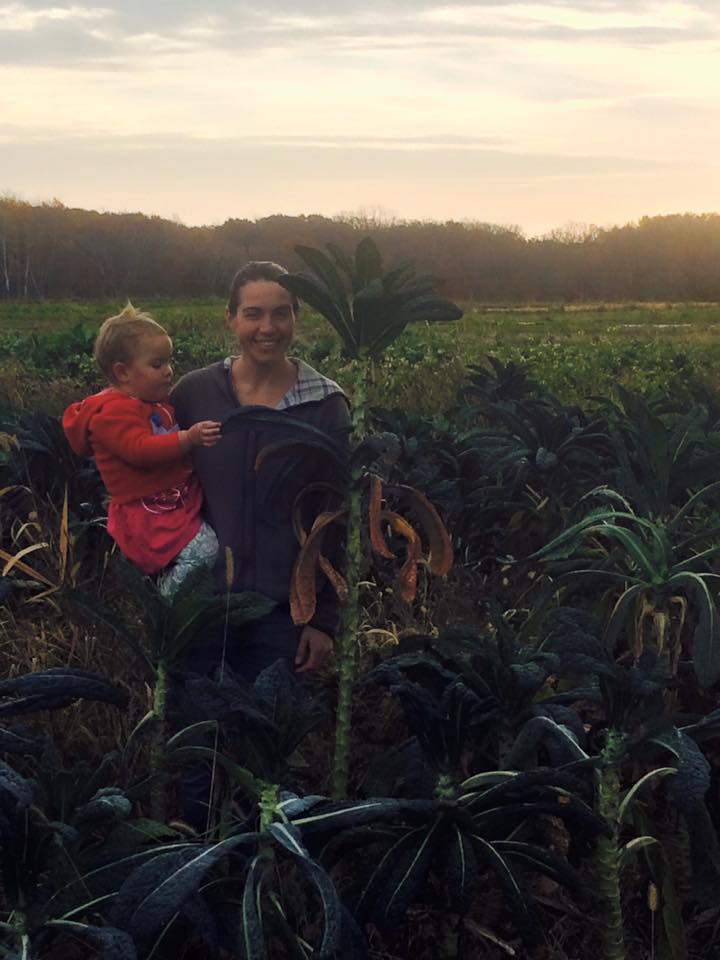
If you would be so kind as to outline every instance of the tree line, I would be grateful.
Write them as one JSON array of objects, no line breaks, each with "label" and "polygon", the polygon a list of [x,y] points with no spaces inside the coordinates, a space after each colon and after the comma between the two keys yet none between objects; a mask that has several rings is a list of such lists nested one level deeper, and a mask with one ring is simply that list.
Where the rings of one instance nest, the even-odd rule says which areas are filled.
[{"label": "tree line", "polygon": [[413,258],[420,269],[437,275],[447,295],[488,303],[548,301],[720,301],[720,213],[649,216],[625,225],[606,228],[573,224],[538,238],[527,238],[520,229],[479,222],[435,222],[390,220],[371,215],[347,215],[340,217],[274,215],[257,220],[231,219],[218,226],[189,227],[175,221],[137,213],[107,213],[69,208],[57,201],[34,205],[7,195],[0,198],[0,299],[88,298],[105,296],[172,297],[224,295],[233,272],[247,259],[274,259],[296,270],[302,266],[293,249],[297,243],[319,246],[331,241],[351,250],[365,234],[375,239],[387,263]]}]

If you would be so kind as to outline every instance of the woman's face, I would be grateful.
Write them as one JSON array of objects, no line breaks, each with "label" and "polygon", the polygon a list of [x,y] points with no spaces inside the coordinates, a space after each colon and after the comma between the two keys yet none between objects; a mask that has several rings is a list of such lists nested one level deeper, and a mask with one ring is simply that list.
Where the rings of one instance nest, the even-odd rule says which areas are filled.
[{"label": "woman's face", "polygon": [[259,280],[247,283],[240,289],[238,308],[234,315],[227,314],[228,325],[235,335],[243,356],[259,364],[274,363],[286,356],[294,335],[295,317],[292,295],[276,282]]}]

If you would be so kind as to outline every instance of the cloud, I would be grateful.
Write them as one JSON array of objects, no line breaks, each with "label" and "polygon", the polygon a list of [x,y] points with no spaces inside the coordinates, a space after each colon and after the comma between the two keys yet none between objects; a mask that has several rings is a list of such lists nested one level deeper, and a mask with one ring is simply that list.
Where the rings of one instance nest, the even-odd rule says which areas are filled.
[{"label": "cloud", "polygon": [[[326,147],[256,142],[252,140],[202,140],[177,137],[122,138],[82,137],[36,141],[29,152],[20,143],[2,144],[3,168],[0,185],[35,203],[56,196],[69,206],[132,211],[171,216],[176,214],[189,224],[220,222],[230,217],[261,217],[276,213],[333,215],[339,211],[379,205],[404,218],[469,219],[522,224],[526,230],[541,232],[570,219],[599,223],[625,220],[648,212],[711,208],[698,194],[702,182],[717,182],[716,172],[708,168],[705,178],[662,160],[647,164],[632,157],[583,154],[572,156],[493,149],[484,146],[405,150],[401,144],[366,150],[349,144]],[[649,196],[659,183],[663,189],[662,204],[648,203]],[[49,157],[55,174],[51,182],[46,177]]]},{"label": "cloud", "polygon": [[[436,54],[469,47],[489,50],[504,42],[565,44],[583,42],[647,46],[704,41],[720,32],[720,10],[701,0],[684,3],[661,0],[635,0],[634,4],[605,0],[565,0],[469,2],[444,2],[436,0],[373,0],[338,3],[325,0],[268,0],[262,5],[211,0],[199,15],[196,3],[186,0],[148,4],[135,0],[105,6],[61,5],[49,6],[39,0],[0,5],[0,53],[5,61],[79,66],[86,57],[88,65],[132,69],[138,57],[152,53],[158,58],[212,50],[235,51],[239,62],[250,53],[270,49],[312,53],[333,60],[339,55],[375,56],[382,51],[432,51]],[[19,33],[29,35],[25,42],[15,43]],[[68,28],[58,32],[58,23]]]},{"label": "cloud", "polygon": [[314,147],[334,149],[345,148],[372,150],[395,150],[406,151],[447,149],[460,150],[476,150],[481,147],[496,146],[499,142],[497,138],[446,134],[430,134],[423,136],[383,136],[370,132],[351,135],[339,135],[331,133],[283,134],[261,134],[237,137],[231,141],[238,144],[262,144],[267,146]]},{"label": "cloud", "polygon": [[232,146],[242,150],[248,147],[291,148],[347,149],[414,151],[419,150],[472,150],[496,148],[502,143],[496,138],[469,135],[431,134],[415,136],[383,136],[370,132],[351,135],[329,133],[279,134],[272,133],[239,135],[231,138],[226,136],[195,137],[180,133],[161,135],[98,135],[95,131],[79,127],[73,130],[64,130],[59,136],[50,134],[46,126],[0,122],[0,143],[20,145],[35,144],[39,147],[60,143],[66,146],[73,144],[92,150],[171,150],[197,147],[223,151]]},{"label": "cloud", "polygon": [[[720,152],[720,134],[714,120],[720,71],[716,50],[720,33],[720,5],[709,0],[267,0],[211,0],[200,7],[195,0],[72,0],[20,0],[6,5],[0,0],[0,186],[42,197],[57,195],[72,203],[181,213],[190,223],[221,217],[226,196],[235,215],[339,210],[380,203],[403,214],[469,216],[527,224],[519,200],[538,218],[541,206],[579,203],[584,189],[593,203],[620,204],[619,182],[633,183],[626,196],[648,196],[651,183],[670,197],[698,206],[707,163]],[[598,213],[579,208],[547,217],[551,224],[567,219],[598,220]]]},{"label": "cloud", "polygon": [[61,6],[39,6],[35,7],[25,4],[14,3],[0,6],[0,32],[20,32],[33,31],[45,24],[50,24],[58,22],[84,23],[106,19],[114,14],[111,8],[103,7],[87,7],[79,5]]},{"label": "cloud", "polygon": [[[156,173],[164,167],[169,170],[186,169],[193,183],[192,169],[211,169],[231,177],[233,171],[281,177],[342,178],[372,178],[381,174],[391,176],[463,178],[528,176],[551,177],[637,172],[648,167],[647,162],[621,155],[541,154],[490,147],[484,138],[448,138],[437,136],[410,138],[387,138],[253,136],[228,138],[189,138],[181,134],[126,137],[108,137],[77,134],[70,137],[44,137],[40,129],[28,132],[24,127],[0,124],[0,140],[7,169],[26,155],[25,145],[32,138],[38,167],[45,162],[46,151],[51,151],[54,163],[71,165],[75,169],[100,163],[106,172],[121,171],[130,155]],[[663,162],[658,160],[650,166],[663,167]]]}]

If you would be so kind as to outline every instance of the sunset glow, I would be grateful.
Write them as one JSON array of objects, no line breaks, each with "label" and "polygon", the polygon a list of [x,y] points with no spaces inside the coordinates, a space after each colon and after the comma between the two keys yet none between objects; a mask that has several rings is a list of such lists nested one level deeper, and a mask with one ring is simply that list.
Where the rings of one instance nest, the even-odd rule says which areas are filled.
[{"label": "sunset glow", "polygon": [[720,88],[720,9],[714,0],[616,2],[612,0],[545,2],[435,3],[425,0],[374,3],[272,0],[262,6],[210,0],[201,16],[188,0],[169,5],[114,1],[111,5],[0,3],[0,189],[34,202],[57,197],[68,205],[176,216],[191,224],[280,213],[337,213],[365,208],[400,218],[467,219],[519,225],[530,235],[573,221],[609,224],[658,213],[720,210],[718,95]]}]

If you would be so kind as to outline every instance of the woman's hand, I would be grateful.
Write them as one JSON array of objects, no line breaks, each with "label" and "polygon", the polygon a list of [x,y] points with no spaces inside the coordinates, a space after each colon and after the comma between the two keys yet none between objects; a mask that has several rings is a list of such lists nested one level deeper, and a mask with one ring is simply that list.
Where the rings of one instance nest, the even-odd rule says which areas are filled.
[{"label": "woman's hand", "polygon": [[323,664],[333,650],[333,642],[330,636],[319,630],[310,626],[305,626],[300,636],[295,661],[295,672],[299,674],[316,669]]},{"label": "woman's hand", "polygon": [[210,447],[214,445],[221,439],[220,430],[220,423],[213,421],[199,421],[191,426],[189,429],[180,431],[179,437],[181,450],[187,452],[194,447]]}]

